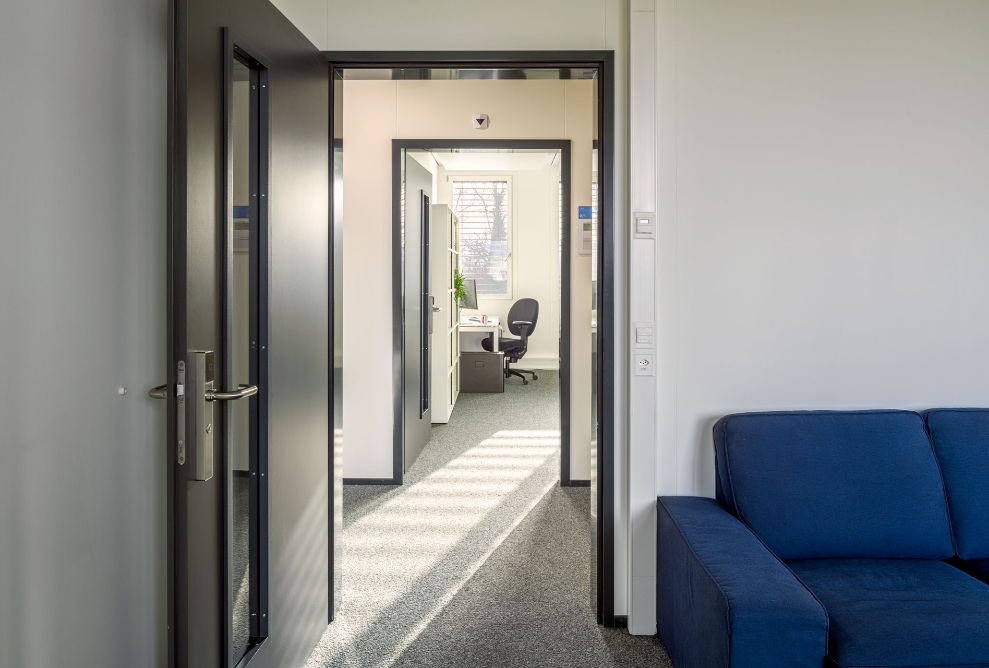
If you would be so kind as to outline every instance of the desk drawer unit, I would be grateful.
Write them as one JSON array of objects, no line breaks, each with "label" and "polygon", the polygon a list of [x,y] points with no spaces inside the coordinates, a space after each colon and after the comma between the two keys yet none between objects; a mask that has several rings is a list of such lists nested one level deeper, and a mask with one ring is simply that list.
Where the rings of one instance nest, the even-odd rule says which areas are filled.
[{"label": "desk drawer unit", "polygon": [[493,393],[504,392],[504,352],[461,352],[460,361],[460,393]]}]

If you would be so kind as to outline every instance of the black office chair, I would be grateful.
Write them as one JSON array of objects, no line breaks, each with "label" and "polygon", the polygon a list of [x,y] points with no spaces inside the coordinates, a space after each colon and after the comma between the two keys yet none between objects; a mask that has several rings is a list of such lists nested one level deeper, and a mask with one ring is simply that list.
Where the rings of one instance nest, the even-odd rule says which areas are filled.
[{"label": "black office chair", "polygon": [[[499,338],[498,345],[498,350],[505,353],[505,367],[504,374],[506,378],[514,375],[522,378],[524,386],[528,384],[525,373],[531,374],[533,380],[539,379],[534,371],[522,369],[512,369],[509,365],[517,362],[526,354],[528,338],[534,333],[538,317],[539,306],[536,300],[529,298],[521,298],[513,304],[508,314],[507,323],[510,332],[521,338]],[[488,337],[482,341],[482,347],[490,352],[494,350],[493,337]]]}]

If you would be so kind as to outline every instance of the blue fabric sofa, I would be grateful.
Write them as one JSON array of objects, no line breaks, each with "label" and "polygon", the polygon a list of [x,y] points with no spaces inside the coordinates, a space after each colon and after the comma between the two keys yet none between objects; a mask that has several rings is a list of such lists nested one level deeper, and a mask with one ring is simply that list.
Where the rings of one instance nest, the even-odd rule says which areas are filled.
[{"label": "blue fabric sofa", "polygon": [[658,499],[657,615],[659,633],[676,668],[871,668],[883,667],[989,668],[989,409],[934,409],[923,414],[907,411],[842,411],[751,413],[725,416],[715,424],[716,498],[662,497]]}]

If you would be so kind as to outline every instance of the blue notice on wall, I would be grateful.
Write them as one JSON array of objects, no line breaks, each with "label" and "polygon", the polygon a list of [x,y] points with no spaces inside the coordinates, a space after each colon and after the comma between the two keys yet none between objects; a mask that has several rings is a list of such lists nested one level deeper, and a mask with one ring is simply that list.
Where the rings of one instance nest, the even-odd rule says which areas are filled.
[{"label": "blue notice on wall", "polygon": [[578,219],[592,219],[592,206],[578,206]]}]

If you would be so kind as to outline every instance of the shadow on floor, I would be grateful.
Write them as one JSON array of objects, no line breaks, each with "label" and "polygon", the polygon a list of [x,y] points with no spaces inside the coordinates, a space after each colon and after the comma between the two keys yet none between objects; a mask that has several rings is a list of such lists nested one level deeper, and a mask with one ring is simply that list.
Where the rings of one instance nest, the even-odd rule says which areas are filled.
[{"label": "shadow on floor", "polygon": [[671,665],[659,641],[653,637],[630,636],[625,630],[599,628],[591,608],[588,566],[590,527],[587,511],[590,501],[588,488],[564,488],[554,487],[397,660],[395,666],[492,666],[655,666],[661,668]]}]

